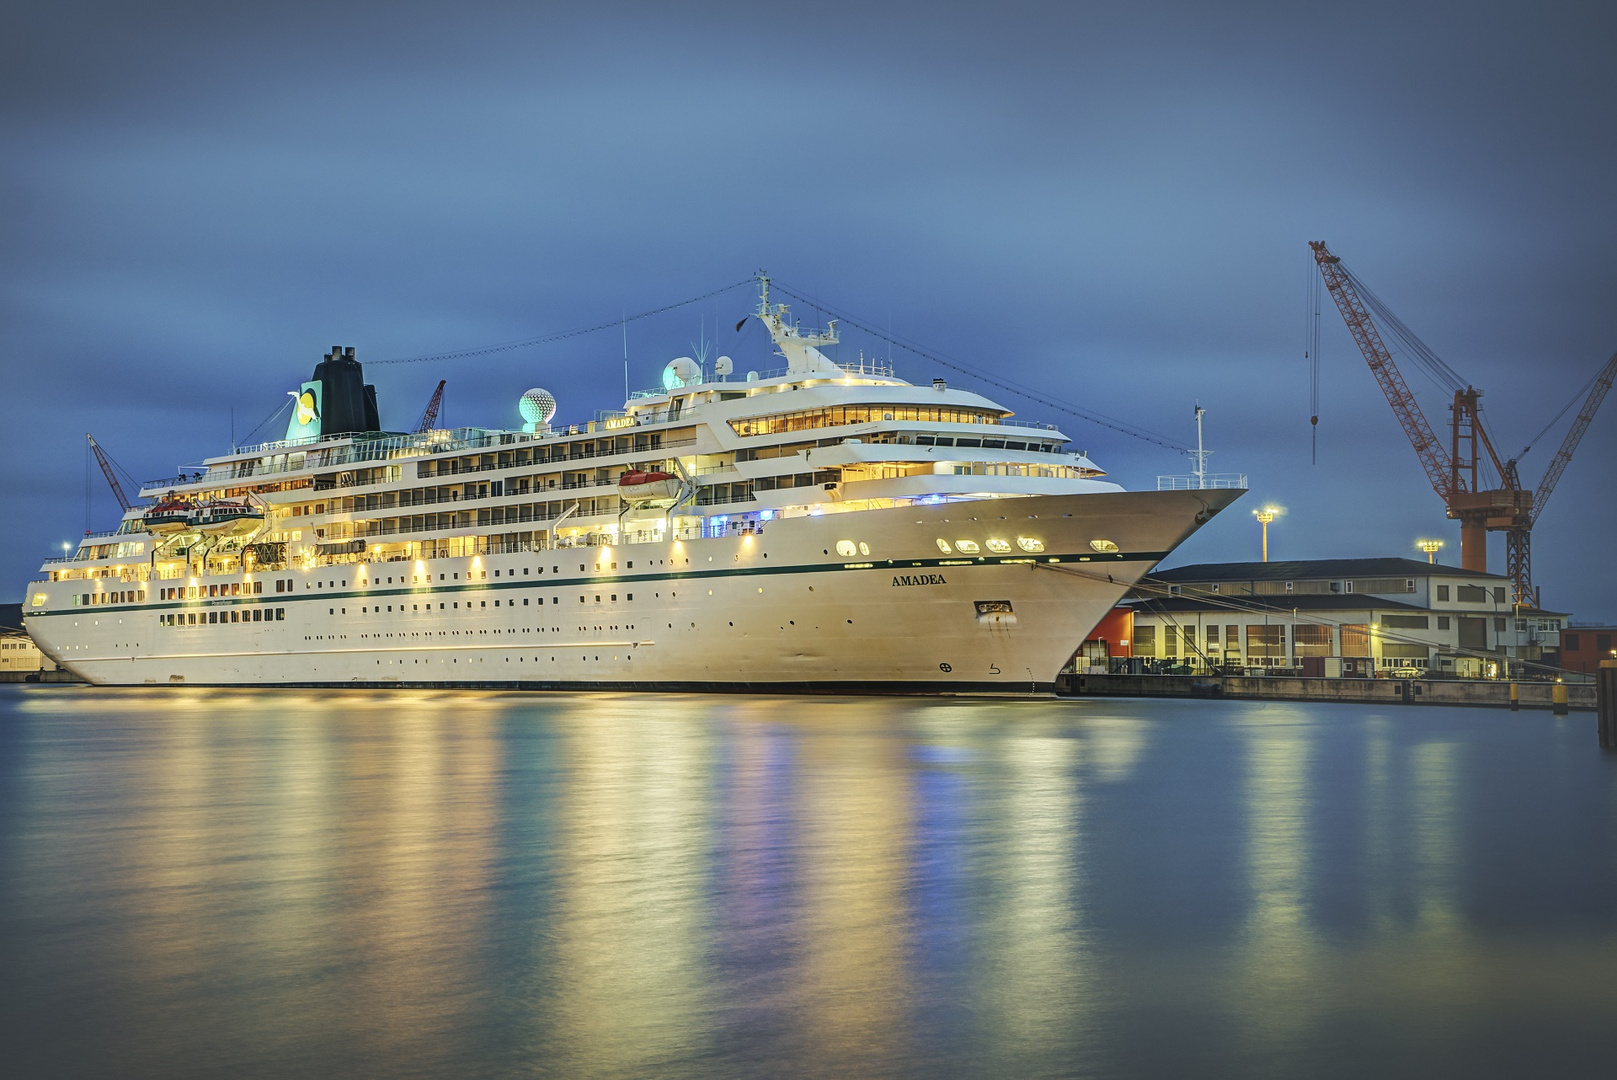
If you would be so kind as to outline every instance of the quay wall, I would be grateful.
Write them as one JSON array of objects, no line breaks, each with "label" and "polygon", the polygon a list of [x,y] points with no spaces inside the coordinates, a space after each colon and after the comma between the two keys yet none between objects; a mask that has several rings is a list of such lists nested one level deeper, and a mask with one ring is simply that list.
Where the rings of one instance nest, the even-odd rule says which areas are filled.
[{"label": "quay wall", "polygon": [[[1374,704],[1461,705],[1509,708],[1509,683],[1498,681],[1439,680],[1408,680],[1258,676],[1063,674],[1056,683],[1057,693],[1076,696],[1190,697]],[[1545,682],[1517,683],[1521,709],[1552,709],[1553,684]],[[1596,687],[1592,684],[1567,684],[1568,708],[1593,711],[1596,707]]]}]

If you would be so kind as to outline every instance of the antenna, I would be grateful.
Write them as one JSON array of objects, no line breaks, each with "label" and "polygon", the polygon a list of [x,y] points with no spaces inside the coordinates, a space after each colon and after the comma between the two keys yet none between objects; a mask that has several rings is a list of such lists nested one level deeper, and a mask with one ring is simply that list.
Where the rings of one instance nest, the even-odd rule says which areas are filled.
[{"label": "antenna", "polygon": [[620,310],[622,336],[622,350],[625,386],[625,402],[630,398],[629,379],[629,369],[627,351],[627,332],[626,307]]},{"label": "antenna", "polygon": [[1197,448],[1193,455],[1196,462],[1194,472],[1197,482],[1197,489],[1206,489],[1207,485],[1205,468],[1206,458],[1210,452],[1205,451],[1203,441],[1203,417],[1206,412],[1196,401],[1195,406],[1195,418],[1197,429]]}]

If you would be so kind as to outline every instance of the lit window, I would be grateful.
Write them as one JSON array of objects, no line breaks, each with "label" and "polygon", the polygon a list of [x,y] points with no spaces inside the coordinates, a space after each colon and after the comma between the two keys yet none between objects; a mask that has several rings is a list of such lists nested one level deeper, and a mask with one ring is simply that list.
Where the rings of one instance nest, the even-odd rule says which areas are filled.
[{"label": "lit window", "polygon": [[1104,553],[1114,553],[1119,551],[1119,547],[1114,541],[1103,539],[1090,540],[1090,547],[1097,552]]},{"label": "lit window", "polygon": [[1017,544],[1023,551],[1030,552],[1040,552],[1044,550],[1044,544],[1040,539],[1025,537],[1017,537]]},{"label": "lit window", "polygon": [[939,537],[936,541],[937,546],[940,551],[946,554],[952,553],[952,548],[948,541]]},{"label": "lit window", "polygon": [[1002,539],[996,538],[991,538],[986,541],[986,546],[991,552],[998,553],[1008,553],[1011,549],[1010,543]]},{"label": "lit window", "polygon": [[975,554],[980,550],[979,546],[975,541],[969,540],[956,540],[955,545],[960,553],[967,554]]},{"label": "lit window", "polygon": [[855,543],[850,540],[838,540],[835,546],[835,549],[840,557],[852,557],[858,552]]},{"label": "lit window", "polygon": [[864,556],[870,556],[870,550],[868,544],[864,542],[860,542],[858,546],[860,554]]}]

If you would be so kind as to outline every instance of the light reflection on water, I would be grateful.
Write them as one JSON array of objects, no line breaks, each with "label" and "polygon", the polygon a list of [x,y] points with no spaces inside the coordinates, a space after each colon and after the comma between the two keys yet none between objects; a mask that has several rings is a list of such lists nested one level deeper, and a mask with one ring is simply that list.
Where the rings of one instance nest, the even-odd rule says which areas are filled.
[{"label": "light reflection on water", "polygon": [[1434,709],[1389,710],[1240,703],[222,692],[137,693],[71,688],[5,688],[0,697],[0,1032],[21,1075],[216,1076],[354,1075],[645,1076],[1506,1075],[1608,1068],[1603,1051],[1617,999],[1617,762],[1595,751],[1591,718]]}]

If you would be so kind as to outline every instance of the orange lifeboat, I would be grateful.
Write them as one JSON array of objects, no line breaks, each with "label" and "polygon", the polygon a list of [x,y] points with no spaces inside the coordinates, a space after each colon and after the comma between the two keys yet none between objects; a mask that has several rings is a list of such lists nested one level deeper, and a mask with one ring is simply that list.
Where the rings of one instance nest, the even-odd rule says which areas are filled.
[{"label": "orange lifeboat", "polygon": [[667,472],[630,470],[620,477],[618,484],[619,495],[627,502],[638,505],[662,503],[673,504],[679,497],[682,485],[677,477]]}]

